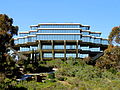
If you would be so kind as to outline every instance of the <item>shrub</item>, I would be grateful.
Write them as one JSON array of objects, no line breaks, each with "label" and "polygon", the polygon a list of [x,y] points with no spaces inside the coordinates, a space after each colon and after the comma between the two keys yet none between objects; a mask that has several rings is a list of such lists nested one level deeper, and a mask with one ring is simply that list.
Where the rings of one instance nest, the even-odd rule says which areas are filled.
[{"label": "shrub", "polygon": [[48,76],[49,79],[54,79],[55,78],[55,74],[53,73],[49,73]]}]

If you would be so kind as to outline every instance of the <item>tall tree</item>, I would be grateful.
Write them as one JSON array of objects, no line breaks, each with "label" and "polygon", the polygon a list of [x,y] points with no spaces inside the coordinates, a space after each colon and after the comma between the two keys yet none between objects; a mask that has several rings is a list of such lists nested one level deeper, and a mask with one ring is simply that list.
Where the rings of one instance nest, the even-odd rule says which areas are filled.
[{"label": "tall tree", "polygon": [[109,69],[110,68],[114,68],[120,71],[120,45],[119,47],[120,43],[120,26],[115,26],[117,27],[113,27],[111,32],[110,33],[108,37],[109,39],[110,44],[106,50],[104,51],[104,55],[100,58],[97,60],[96,65],[97,66],[102,67],[100,68],[105,68]]},{"label": "tall tree", "polygon": [[8,72],[10,72],[10,68],[6,68],[10,66],[13,70],[12,66],[13,67],[14,67],[13,64],[15,65],[13,61],[10,60],[12,60],[8,54],[7,53],[7,47],[14,45],[14,41],[12,37],[14,36],[12,35],[17,35],[18,30],[18,26],[14,26],[12,25],[13,23],[13,19],[8,17],[6,14],[0,14],[0,73],[2,73],[7,74],[5,75],[6,77],[8,73],[10,75],[12,75]]},{"label": "tall tree", "polygon": [[109,40],[109,41],[111,45],[115,43],[118,44],[120,44],[120,26],[115,26],[117,27],[113,27],[111,32],[110,33],[109,38],[108,36]]}]

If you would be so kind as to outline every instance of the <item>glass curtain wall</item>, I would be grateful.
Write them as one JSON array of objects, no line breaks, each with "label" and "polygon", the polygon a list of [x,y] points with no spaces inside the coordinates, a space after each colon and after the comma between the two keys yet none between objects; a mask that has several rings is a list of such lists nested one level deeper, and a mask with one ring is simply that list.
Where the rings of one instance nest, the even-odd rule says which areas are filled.
[{"label": "glass curtain wall", "polygon": [[87,37],[83,36],[82,39],[83,42],[90,42],[90,37]]},{"label": "glass curtain wall", "polygon": [[94,51],[92,52],[97,51],[99,52],[100,51],[100,47],[96,48],[98,47],[94,48],[90,48],[90,51]]},{"label": "glass curtain wall", "polygon": [[83,50],[90,50],[89,47],[90,46],[85,46],[80,48]]},{"label": "glass curtain wall", "polygon": [[30,51],[34,50],[38,50],[38,47],[36,46],[30,46]]},{"label": "glass curtain wall", "polygon": [[80,35],[37,35],[37,40],[80,40]]},{"label": "glass curtain wall", "polygon": [[19,43],[19,44],[23,44],[25,41],[25,39],[24,38],[20,38],[18,39]]},{"label": "glass curtain wall", "polygon": [[30,28],[32,29],[30,30],[35,30],[39,27],[36,26],[34,26]]},{"label": "glass curtain wall", "polygon": [[79,27],[83,30],[89,30],[89,27]]},{"label": "glass curtain wall", "polygon": [[20,51],[29,51],[29,48],[27,47],[20,47]]},{"label": "glass curtain wall", "polygon": [[29,36],[30,35],[34,35],[38,32],[30,32]]},{"label": "glass curtain wall", "polygon": [[35,42],[36,40],[36,36],[32,36],[28,37],[28,42]]},{"label": "glass curtain wall", "polygon": [[101,34],[99,33],[92,33],[89,35],[96,37],[100,37]]},{"label": "glass curtain wall", "polygon": [[76,45],[66,45],[66,49],[76,49]]},{"label": "glass curtain wall", "polygon": [[79,52],[78,57],[80,58],[84,58],[90,56],[87,54],[80,54]]},{"label": "glass curtain wall", "polygon": [[68,58],[71,57],[75,58],[76,57],[76,53],[66,53],[66,57]]},{"label": "glass curtain wall", "polygon": [[19,42],[17,38],[16,40],[14,40],[15,45],[18,44],[19,44]]},{"label": "glass curtain wall", "polygon": [[108,45],[108,40],[102,40],[102,44],[104,45]]},{"label": "glass curtain wall", "polygon": [[40,28],[80,28],[80,25],[57,25],[53,24],[55,25],[40,25],[39,29]]},{"label": "glass curtain wall", "polygon": [[21,37],[28,36],[30,34],[28,33],[19,33],[20,38]]},{"label": "glass curtain wall", "polygon": [[64,57],[64,53],[55,53],[55,58],[61,58],[59,57],[63,58]]},{"label": "glass curtain wall", "polygon": [[54,30],[38,30],[38,33],[80,33],[80,30],[61,30],[58,29]]},{"label": "glass curtain wall", "polygon": [[46,58],[52,58],[52,53],[43,53],[43,57]]},{"label": "glass curtain wall", "polygon": [[81,34],[85,35],[89,35],[89,32],[82,31]]},{"label": "glass curtain wall", "polygon": [[54,45],[54,49],[64,49],[64,45]]},{"label": "glass curtain wall", "polygon": [[52,45],[42,45],[42,49],[52,49]]},{"label": "glass curtain wall", "polygon": [[94,43],[101,44],[101,39],[97,38],[95,38],[94,41]]}]

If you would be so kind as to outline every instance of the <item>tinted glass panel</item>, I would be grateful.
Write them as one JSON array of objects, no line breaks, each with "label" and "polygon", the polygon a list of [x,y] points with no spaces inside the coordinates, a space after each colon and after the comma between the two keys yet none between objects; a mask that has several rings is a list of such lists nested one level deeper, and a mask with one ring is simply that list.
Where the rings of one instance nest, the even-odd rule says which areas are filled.
[{"label": "tinted glass panel", "polygon": [[64,53],[55,53],[55,57],[57,58],[58,57],[64,57]]},{"label": "tinted glass panel", "polygon": [[37,40],[80,40],[80,35],[37,35]]},{"label": "tinted glass panel", "polygon": [[80,25],[40,25],[39,29],[40,28],[80,28]]},{"label": "tinted glass panel", "polygon": [[80,30],[38,30],[38,33],[80,33]]}]

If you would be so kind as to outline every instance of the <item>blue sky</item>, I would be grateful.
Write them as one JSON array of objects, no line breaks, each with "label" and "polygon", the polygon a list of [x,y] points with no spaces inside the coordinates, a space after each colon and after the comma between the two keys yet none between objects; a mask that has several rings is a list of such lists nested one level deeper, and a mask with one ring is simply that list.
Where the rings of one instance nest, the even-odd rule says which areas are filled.
[{"label": "blue sky", "polygon": [[29,26],[31,25],[35,25],[39,23],[52,22],[59,22],[63,23],[67,22],[80,23],[84,25],[90,25],[91,27],[91,31],[98,31],[102,32],[102,37],[107,38],[112,28],[112,27],[120,25],[120,0],[1,0],[0,3],[0,13],[5,14],[14,19],[14,25],[18,25],[19,27],[19,31],[30,30]]}]

